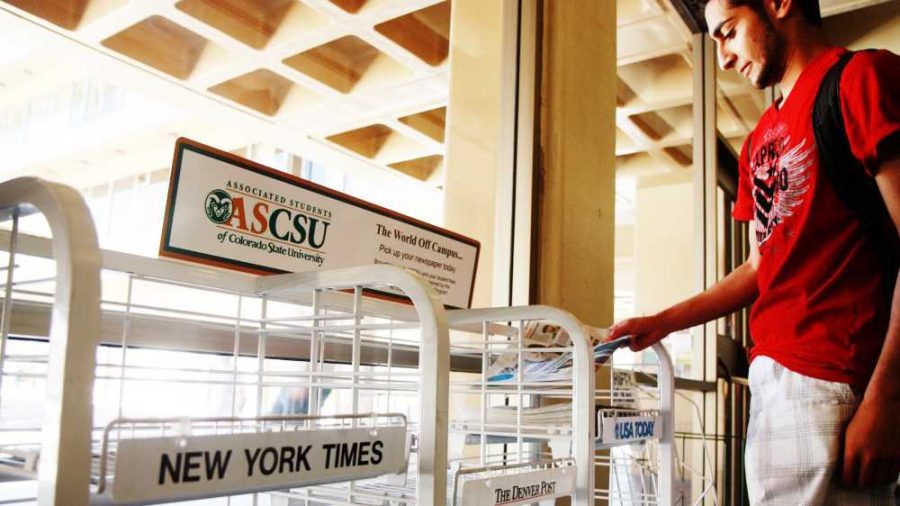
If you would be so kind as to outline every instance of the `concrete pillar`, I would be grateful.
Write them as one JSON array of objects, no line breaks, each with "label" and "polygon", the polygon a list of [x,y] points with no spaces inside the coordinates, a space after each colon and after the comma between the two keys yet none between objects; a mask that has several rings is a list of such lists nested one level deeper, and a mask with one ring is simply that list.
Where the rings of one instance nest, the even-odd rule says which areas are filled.
[{"label": "concrete pillar", "polygon": [[541,168],[536,301],[566,309],[588,324],[607,326],[612,323],[613,307],[615,164],[616,29],[616,2],[589,0],[544,1],[541,133],[542,160]]},{"label": "concrete pillar", "polygon": [[[615,192],[616,3],[611,1],[581,0],[544,0],[543,9],[541,112],[541,155],[537,187],[539,220],[537,233],[535,302],[560,307],[590,325],[607,326],[613,323],[614,282]],[[609,488],[608,468],[598,467],[594,476],[595,487]],[[610,388],[609,370],[604,367],[597,371],[597,388]]]}]

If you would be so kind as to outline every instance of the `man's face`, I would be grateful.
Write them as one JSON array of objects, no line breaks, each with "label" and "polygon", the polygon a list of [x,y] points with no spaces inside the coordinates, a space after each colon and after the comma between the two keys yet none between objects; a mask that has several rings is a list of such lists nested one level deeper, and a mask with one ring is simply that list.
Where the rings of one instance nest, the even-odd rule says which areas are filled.
[{"label": "man's face", "polygon": [[730,6],[726,0],[710,0],[706,7],[705,14],[711,37],[716,41],[719,65],[723,70],[733,69],[739,72],[756,87],[761,89],[779,82],[784,72],[783,42],[772,23],[764,12],[760,12],[749,6]]}]

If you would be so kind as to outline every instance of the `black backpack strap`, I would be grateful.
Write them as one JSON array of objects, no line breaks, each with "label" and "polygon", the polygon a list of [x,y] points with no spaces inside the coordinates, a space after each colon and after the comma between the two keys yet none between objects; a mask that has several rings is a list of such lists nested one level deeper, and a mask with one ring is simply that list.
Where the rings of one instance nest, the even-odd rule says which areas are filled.
[{"label": "black backpack strap", "polygon": [[873,178],[867,174],[861,162],[853,155],[846,133],[840,98],[840,85],[841,77],[846,66],[856,53],[848,51],[844,53],[826,74],[821,84],[815,101],[813,113],[813,129],[820,156],[820,165],[838,196],[847,208],[856,215],[866,229],[881,235],[880,227],[887,214],[886,206]]},{"label": "black backpack strap", "polygon": [[867,174],[861,161],[853,155],[845,129],[840,97],[840,83],[842,74],[846,66],[856,53],[849,51],[842,55],[825,76],[817,94],[813,111],[813,129],[820,157],[820,166],[843,204],[860,220],[864,234],[868,235],[883,261],[886,278],[885,288],[885,299],[890,305],[900,262],[900,255],[893,226],[883,199],[873,177]]}]

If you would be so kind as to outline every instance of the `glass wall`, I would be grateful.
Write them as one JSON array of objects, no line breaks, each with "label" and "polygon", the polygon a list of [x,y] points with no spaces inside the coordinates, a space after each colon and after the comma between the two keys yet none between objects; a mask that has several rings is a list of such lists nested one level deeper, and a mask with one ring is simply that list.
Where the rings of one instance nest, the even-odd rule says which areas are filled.
[{"label": "glass wall", "polygon": [[[101,248],[148,257],[157,256],[176,138],[186,137],[438,226],[444,222],[444,131],[447,105],[450,2],[229,2],[230,9],[192,8],[204,2],[113,2],[0,2],[0,181],[30,175],[66,184],[81,192],[93,216]],[[162,341],[100,346],[94,396],[94,424],[99,427],[116,417],[208,416],[248,416],[309,412],[307,393],[289,386],[290,378],[308,372],[308,359],[294,355],[254,357],[253,350],[238,353],[227,337],[217,344],[155,330]],[[17,429],[41,427],[48,360],[47,328],[18,326],[6,343],[2,363],[3,445],[33,441],[34,434]],[[148,287],[122,273],[103,272],[103,300],[106,317],[124,317],[135,304],[158,316],[161,303],[217,325],[260,318],[260,301],[223,293],[196,293],[179,286]],[[55,270],[53,261],[19,254],[13,279],[16,303],[46,308]],[[359,410],[403,413],[418,424],[418,399],[372,390],[361,396]],[[347,391],[335,389],[319,400],[318,411],[323,414],[353,411]],[[361,366],[361,374],[376,378],[407,375],[410,363]],[[0,483],[1,500],[35,496],[35,482]],[[17,224],[21,233],[49,236],[48,226],[42,215],[24,215]],[[268,495],[201,501],[200,505],[269,505]],[[349,365],[330,362],[320,373],[345,373]],[[259,365],[272,376],[260,388]],[[0,222],[4,234],[13,221]],[[0,254],[4,267],[10,257]]]}]

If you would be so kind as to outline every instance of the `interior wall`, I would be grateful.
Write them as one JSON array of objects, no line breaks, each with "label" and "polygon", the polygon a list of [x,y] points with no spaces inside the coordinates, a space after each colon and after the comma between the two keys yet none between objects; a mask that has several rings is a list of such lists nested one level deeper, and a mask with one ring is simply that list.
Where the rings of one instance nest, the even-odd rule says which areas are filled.
[{"label": "interior wall", "polygon": [[506,0],[499,2],[483,2],[476,0],[453,1],[451,10],[450,85],[446,138],[447,153],[444,186],[444,227],[480,241],[481,247],[472,306],[477,307],[489,306],[492,301],[495,216],[495,194],[497,190],[497,175],[500,165],[504,81],[503,62],[503,37],[507,24],[516,21],[503,16]]},{"label": "interior wall", "polygon": [[690,261],[696,257],[694,199],[694,190],[690,174],[686,174],[680,182],[664,181],[659,178],[644,178],[638,183],[634,232],[634,244],[636,284],[635,314],[653,314],[696,293],[696,262]]}]

